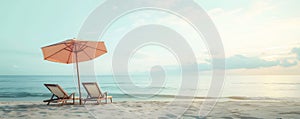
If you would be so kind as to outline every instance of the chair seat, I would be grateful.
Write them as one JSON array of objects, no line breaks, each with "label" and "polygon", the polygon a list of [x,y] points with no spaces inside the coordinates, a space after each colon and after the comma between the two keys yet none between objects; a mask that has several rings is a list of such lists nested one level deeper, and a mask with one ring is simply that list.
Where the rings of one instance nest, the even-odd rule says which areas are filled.
[{"label": "chair seat", "polygon": [[75,100],[79,100],[80,99],[75,97],[75,93],[73,93],[69,95],[57,84],[44,84],[49,90],[52,94],[52,97],[51,98],[47,100],[43,100],[43,102],[48,102],[47,104],[48,106],[51,102],[54,103],[60,103],[60,101],[62,106],[65,102],[66,103],[68,102],[66,101],[73,100],[73,104],[75,104]]},{"label": "chair seat", "polygon": [[[94,97],[90,98],[87,98],[83,100],[98,100],[99,99],[103,100],[107,99],[103,97],[97,98],[98,97]],[[107,96],[108,99],[112,99],[114,97],[110,96]]]},{"label": "chair seat", "polygon": [[96,82],[83,82],[82,84],[86,90],[88,94],[86,99],[84,99],[84,103],[86,103],[86,101],[97,101],[98,104],[100,104],[101,100],[105,100],[107,104],[107,102],[108,98],[112,104],[112,96],[108,96],[108,93],[106,92],[102,93],[100,89],[100,88]]}]

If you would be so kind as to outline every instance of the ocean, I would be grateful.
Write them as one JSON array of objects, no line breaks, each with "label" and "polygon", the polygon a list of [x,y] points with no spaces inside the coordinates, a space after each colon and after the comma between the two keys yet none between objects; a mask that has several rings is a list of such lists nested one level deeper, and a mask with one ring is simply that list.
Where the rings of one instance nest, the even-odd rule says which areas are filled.
[{"label": "ocean", "polygon": [[[234,76],[226,76],[223,86],[222,92],[220,99],[241,100],[245,100],[288,99],[296,99],[300,98],[300,76],[282,75],[241,75],[237,76],[233,75]],[[173,100],[178,94],[178,92],[183,81],[189,81],[187,80],[181,80],[181,78],[177,76],[169,77],[164,81],[162,85],[150,85],[154,82],[146,76],[135,76],[129,81],[115,80],[116,76],[105,75],[103,76],[97,76],[97,81],[100,86],[102,91],[107,91],[109,95],[113,96],[114,101],[143,100]],[[51,94],[43,84],[48,83],[59,84],[69,93],[74,92],[78,93],[76,76],[23,76],[12,75],[8,76],[0,76],[0,101],[41,101],[50,98]],[[200,76],[199,83],[195,89],[183,89],[186,91],[191,91],[196,92],[195,99],[205,99],[210,86],[211,76]],[[83,97],[86,97],[86,91],[82,88]],[[120,80],[124,76],[118,76]]]}]

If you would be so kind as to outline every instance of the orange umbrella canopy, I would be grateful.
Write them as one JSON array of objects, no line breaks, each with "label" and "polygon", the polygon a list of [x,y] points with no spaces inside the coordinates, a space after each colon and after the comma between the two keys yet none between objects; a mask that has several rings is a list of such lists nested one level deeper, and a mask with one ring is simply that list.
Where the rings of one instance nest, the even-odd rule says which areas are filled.
[{"label": "orange umbrella canopy", "polygon": [[73,63],[86,61],[91,60],[106,53],[107,53],[106,46],[105,48],[104,42],[88,41],[84,41],[73,39],[69,39],[71,40],[68,40],[51,45],[43,47],[42,48],[44,59],[47,60],[60,63],[64,63],[68,64]]}]

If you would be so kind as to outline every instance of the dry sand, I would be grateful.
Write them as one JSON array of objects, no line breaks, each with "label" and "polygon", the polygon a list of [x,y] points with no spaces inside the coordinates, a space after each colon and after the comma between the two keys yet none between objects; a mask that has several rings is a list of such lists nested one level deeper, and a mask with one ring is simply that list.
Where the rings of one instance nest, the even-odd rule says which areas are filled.
[{"label": "dry sand", "polygon": [[[18,118],[27,119],[50,119],[54,118],[59,119],[59,118],[64,119],[68,118],[77,119],[85,119],[92,118],[90,119],[100,118],[98,119],[107,118],[123,118],[127,119],[136,118],[150,119],[155,118],[165,119],[166,118],[195,118],[199,118],[198,113],[202,102],[200,101],[194,102],[182,115],[186,103],[182,102],[178,102],[173,105],[168,105],[171,103],[164,101],[141,101],[137,102],[132,101],[128,102],[115,102],[111,104],[104,104],[96,105],[92,103],[83,106],[81,105],[67,105],[59,106],[55,104],[48,106],[44,103],[38,102],[0,102],[0,119],[13,119]],[[300,102],[294,101],[289,101],[281,100],[279,101],[226,101],[217,103],[217,104],[211,112],[206,118],[211,119],[219,118],[223,119],[242,118],[252,119],[265,118],[275,119],[296,118],[294,119],[300,118]]]}]

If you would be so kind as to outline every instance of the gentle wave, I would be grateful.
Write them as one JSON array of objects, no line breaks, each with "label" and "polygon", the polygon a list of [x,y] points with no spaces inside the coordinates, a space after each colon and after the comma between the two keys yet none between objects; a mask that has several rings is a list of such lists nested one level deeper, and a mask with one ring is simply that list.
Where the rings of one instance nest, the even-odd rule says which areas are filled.
[{"label": "gentle wave", "polygon": [[[189,88],[180,89],[178,82],[175,78],[169,82],[167,82],[168,85],[161,86],[141,87],[138,92],[134,87],[131,87],[132,82],[121,81],[116,83],[113,76],[108,75],[106,76],[97,76],[97,80],[100,86],[103,91],[108,91],[109,95],[113,96],[115,100],[121,99],[124,100],[128,100],[136,98],[145,99],[149,98],[154,100],[158,99],[169,99],[171,100],[175,98],[200,99],[209,99],[242,100],[268,100],[284,98],[300,98],[299,94],[300,86],[300,76],[271,76],[273,77],[265,76],[259,76],[255,77],[251,76],[231,76],[227,78],[230,80],[226,80],[225,85],[222,92],[224,97],[216,98],[218,97],[205,97],[210,90],[210,80],[201,80],[201,84],[197,89]],[[13,100],[17,98],[19,100],[33,100],[30,98],[34,98],[34,100],[42,100],[46,98],[50,98],[52,94],[50,92],[43,84],[46,83],[53,83],[61,85],[67,92],[77,92],[77,84],[76,77],[72,76],[0,76],[0,100],[4,101]],[[196,92],[197,97],[185,96],[177,96],[178,90],[186,92]],[[142,94],[125,94],[121,88],[127,89],[124,92],[129,92],[144,93]],[[156,89],[158,94],[147,94],[147,92],[150,92]],[[142,80],[137,83],[142,85],[143,83],[147,84],[147,81],[142,81]],[[82,87],[82,91],[85,96],[86,92]],[[118,76],[121,78],[124,76]],[[144,79],[143,77],[140,79]]]},{"label": "gentle wave", "polygon": [[33,97],[42,97],[40,98],[44,97],[48,97],[52,95],[49,93],[35,93],[21,92],[13,92],[15,93],[9,92],[1,92],[0,94],[0,98],[18,98]]},{"label": "gentle wave", "polygon": [[[209,99],[213,99],[230,100],[279,100],[279,98],[263,97],[248,97],[238,96],[220,97],[209,97],[199,96],[195,97],[191,96],[184,96],[161,94],[157,95],[149,94],[121,94],[109,93],[109,95],[114,97],[114,99],[121,100],[141,99],[159,99],[157,100],[164,99],[170,100],[177,99],[202,99],[200,100]],[[1,92],[0,94],[0,98],[4,99],[21,98],[37,98],[38,100],[42,100],[46,98],[49,98],[53,95],[50,93],[37,93],[19,92]]]}]

